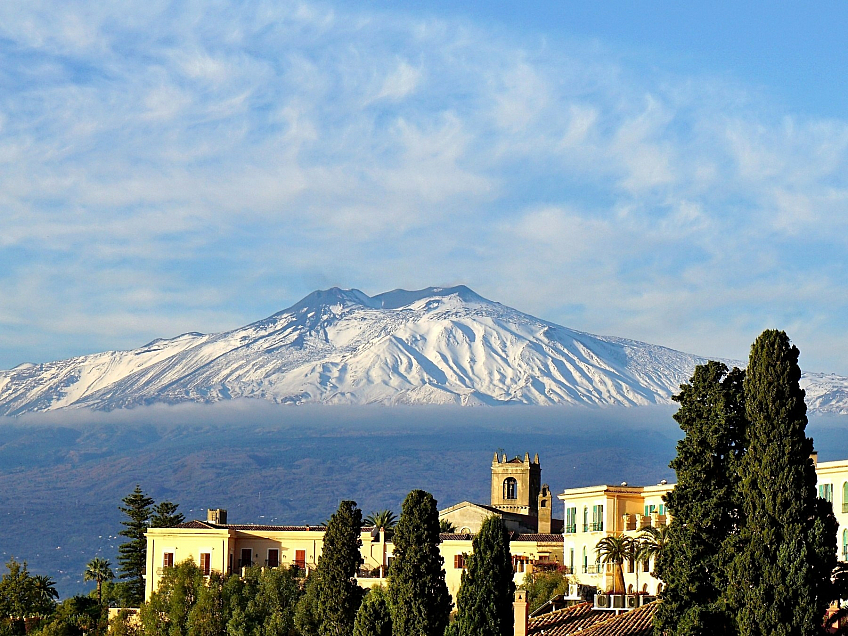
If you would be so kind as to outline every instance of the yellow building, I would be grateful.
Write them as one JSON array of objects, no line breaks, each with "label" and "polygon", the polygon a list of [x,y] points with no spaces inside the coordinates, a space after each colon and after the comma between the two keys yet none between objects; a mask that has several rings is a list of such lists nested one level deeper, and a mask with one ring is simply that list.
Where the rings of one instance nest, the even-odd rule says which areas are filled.
[{"label": "yellow building", "polygon": [[[547,484],[542,484],[538,454],[531,460],[528,452],[523,459],[494,456],[491,468],[491,504],[487,505],[465,501],[440,511],[438,519],[453,523],[455,532],[441,534],[440,550],[444,561],[445,581],[453,599],[458,591],[467,556],[472,552],[472,539],[486,517],[499,516],[509,533],[516,585],[521,585],[527,572],[561,568],[563,560],[562,520],[552,518],[552,494]],[[307,571],[315,568],[322,550],[325,528],[321,526],[283,526],[228,524],[226,510],[209,509],[206,521],[192,521],[173,528],[152,528],[147,530],[146,601],[157,588],[166,568],[191,558],[206,572],[237,573],[245,566],[282,567],[297,566]],[[393,548],[391,538],[374,528],[363,528],[361,553],[364,561],[357,578],[364,588],[384,583]]]},{"label": "yellow building", "polygon": [[832,503],[835,516],[839,524],[837,536],[837,549],[840,560],[848,562],[848,460],[843,460],[827,462],[817,462],[817,454],[813,454],[813,459],[816,464],[818,495]]},{"label": "yellow building", "polygon": [[[564,503],[565,510],[563,534],[563,562],[566,570],[574,576],[576,582],[596,587],[602,590],[611,590],[613,586],[613,571],[599,562],[595,547],[603,537],[615,534],[637,536],[646,528],[664,526],[668,522],[662,497],[674,486],[662,482],[656,486],[636,487],[624,483],[618,486],[606,485],[567,489],[557,497]],[[640,568],[637,564],[624,564],[625,589],[627,593],[645,592],[654,596],[661,588],[661,582],[650,574],[654,562],[649,562]]]}]

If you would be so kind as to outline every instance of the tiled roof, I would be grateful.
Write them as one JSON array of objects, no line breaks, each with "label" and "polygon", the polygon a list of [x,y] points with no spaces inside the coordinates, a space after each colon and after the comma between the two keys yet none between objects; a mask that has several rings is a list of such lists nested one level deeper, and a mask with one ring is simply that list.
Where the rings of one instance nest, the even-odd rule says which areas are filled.
[{"label": "tiled roof", "polygon": [[660,601],[655,601],[636,609],[625,612],[606,621],[595,625],[582,632],[580,636],[651,636],[653,632],[653,616]]},{"label": "tiled roof", "polygon": [[510,541],[524,541],[547,542],[556,542],[561,543],[563,540],[563,534],[543,533],[528,533],[524,534],[513,534]]},{"label": "tiled roof", "polygon": [[461,540],[467,540],[469,541],[473,539],[474,535],[472,534],[448,533],[440,533],[440,541]]},{"label": "tiled roof", "polygon": [[530,619],[528,623],[528,636],[567,636],[588,628],[600,622],[610,620],[610,612],[593,609],[592,603],[584,602]]},{"label": "tiled roof", "polygon": [[182,523],[174,527],[178,529],[215,529],[215,527],[209,524],[196,520],[191,521]]}]

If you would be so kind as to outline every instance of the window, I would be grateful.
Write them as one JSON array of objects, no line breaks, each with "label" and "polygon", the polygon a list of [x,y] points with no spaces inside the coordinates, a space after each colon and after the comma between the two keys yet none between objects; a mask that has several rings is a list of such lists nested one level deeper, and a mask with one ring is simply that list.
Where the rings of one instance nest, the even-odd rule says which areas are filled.
[{"label": "window", "polygon": [[593,506],[593,520],[591,528],[590,527],[591,531],[603,531],[604,527],[603,519],[604,517],[604,506],[601,504]]},{"label": "window", "polygon": [[842,551],[843,561],[848,561],[848,529],[844,529],[842,536]]},{"label": "window", "polygon": [[659,509],[658,511],[660,515],[665,515],[666,513],[666,508],[665,504],[661,504],[659,505]]},{"label": "window", "polygon": [[643,561],[643,571],[646,572],[650,572],[650,560],[651,559],[647,558]]},{"label": "window", "polygon": [[295,555],[295,565],[301,569],[305,569],[306,565],[306,550],[296,550]]},{"label": "window", "polygon": [[458,554],[454,556],[454,569],[466,569],[466,559],[467,555],[463,553],[464,554]]},{"label": "window", "polygon": [[239,564],[240,568],[244,567],[248,567],[252,565],[252,548],[242,548],[241,551],[241,558]]},{"label": "window", "polygon": [[571,507],[566,509],[566,517],[564,527],[564,533],[576,533],[576,507]]},{"label": "window", "polygon": [[279,549],[268,549],[268,557],[267,561],[268,567],[274,568],[278,567],[279,563]]},{"label": "window", "polygon": [[543,499],[542,499],[540,503],[540,507],[542,508],[546,508],[547,506],[547,500]]},{"label": "window", "polygon": [[635,560],[629,558],[628,563],[628,573],[634,573],[635,569]]},{"label": "window", "polygon": [[575,561],[574,556],[574,548],[570,548],[570,559],[569,563],[570,565],[569,574],[573,574],[575,573],[574,568]]},{"label": "window", "polygon": [[517,483],[516,479],[512,477],[509,477],[503,481],[503,498],[506,500],[513,500],[517,499]]},{"label": "window", "polygon": [[648,505],[647,503],[645,506],[645,516],[649,516],[653,513],[657,511],[656,509],[656,505],[652,504]]},{"label": "window", "polygon": [[819,497],[827,501],[832,503],[833,497],[833,488],[832,484],[819,484]]},{"label": "window", "polygon": [[170,568],[174,566],[174,552],[165,552],[163,555],[163,568]]},{"label": "window", "polygon": [[842,513],[848,513],[848,482],[844,482],[842,488]]},{"label": "window", "polygon": [[200,568],[204,576],[210,575],[211,571],[211,553],[200,553]]},{"label": "window", "polygon": [[588,561],[587,550],[585,546],[583,548],[582,555],[583,567],[582,565],[583,573],[588,573]]},{"label": "window", "polygon": [[512,557],[513,563],[513,573],[521,573],[525,572],[526,564],[528,561],[527,557],[518,555]]},{"label": "window", "polygon": [[588,532],[589,530],[588,517],[588,507],[584,505],[583,514],[583,532]]}]

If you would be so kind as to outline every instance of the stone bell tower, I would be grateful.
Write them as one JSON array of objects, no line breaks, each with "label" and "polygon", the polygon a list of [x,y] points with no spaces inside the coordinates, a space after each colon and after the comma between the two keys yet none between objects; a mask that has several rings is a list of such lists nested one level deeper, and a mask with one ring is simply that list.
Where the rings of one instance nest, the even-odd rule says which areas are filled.
[{"label": "stone bell tower", "polygon": [[524,459],[517,457],[508,460],[505,453],[501,459],[496,452],[493,458],[491,470],[491,506],[504,511],[533,516],[538,516],[538,506],[541,487],[541,472],[538,453],[531,462],[529,453],[525,453]]}]

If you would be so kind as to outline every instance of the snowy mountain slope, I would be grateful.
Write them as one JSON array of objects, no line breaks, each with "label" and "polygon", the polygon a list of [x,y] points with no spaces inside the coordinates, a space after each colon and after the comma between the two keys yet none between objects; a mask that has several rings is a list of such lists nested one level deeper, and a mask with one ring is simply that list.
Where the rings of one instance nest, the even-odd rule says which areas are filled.
[{"label": "snowy mountain slope", "polygon": [[[152,403],[209,402],[237,398],[260,398],[280,403],[391,404],[546,404],[639,405],[666,403],[704,358],[630,340],[591,335],[547,322],[483,298],[464,286],[413,291],[398,290],[370,297],[357,290],[332,289],[314,292],[290,308],[241,328],[218,334],[185,334],[169,340],[156,340],[136,350],[95,354],[42,365],[22,365],[9,371],[0,371],[0,414],[11,415],[62,408],[117,409]],[[808,391],[824,409],[848,409],[848,379],[807,376]],[[819,386],[843,387],[838,397]]]}]

